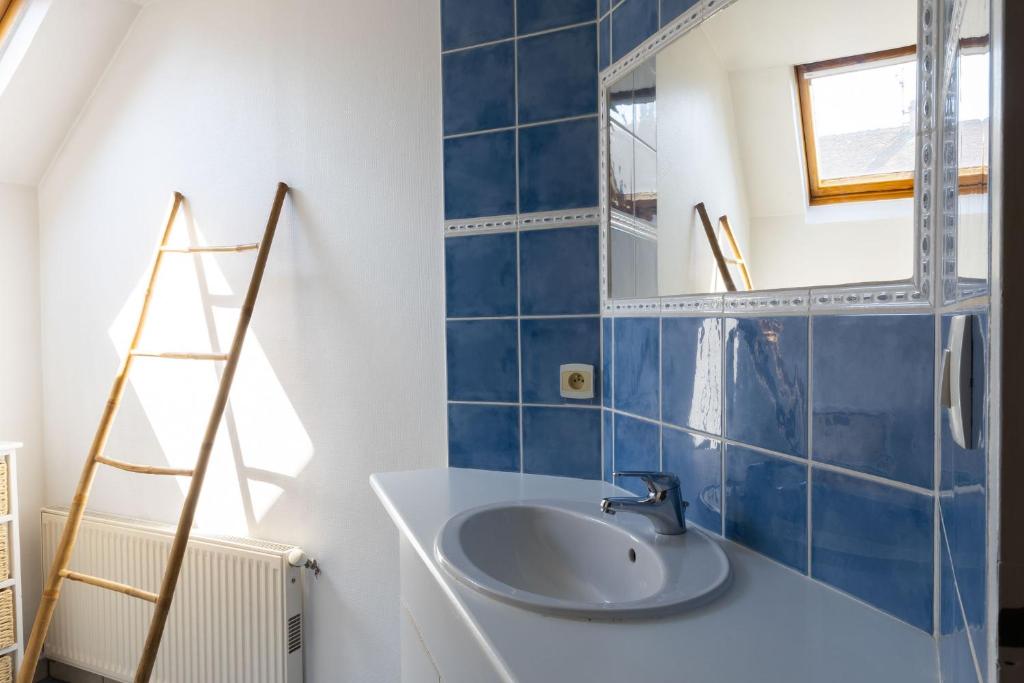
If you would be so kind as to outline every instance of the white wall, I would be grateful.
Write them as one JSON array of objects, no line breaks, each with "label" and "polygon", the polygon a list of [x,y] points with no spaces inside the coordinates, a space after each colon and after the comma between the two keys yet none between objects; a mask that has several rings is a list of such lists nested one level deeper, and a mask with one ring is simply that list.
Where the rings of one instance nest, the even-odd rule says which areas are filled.
[{"label": "white wall", "polygon": [[703,31],[697,29],[657,55],[659,225],[658,230],[658,291],[664,294],[711,292],[717,267],[701,222],[693,207],[703,201],[717,231],[719,215],[728,215],[742,250],[749,247],[747,197],[734,120],[734,108],[728,75]]},{"label": "white wall", "polygon": [[[308,681],[395,681],[398,677],[397,536],[367,484],[370,472],[445,465],[445,429],[438,3],[409,0],[345,3],[328,0],[158,0],[146,5],[39,189],[47,504],[68,502],[134,314],[132,307],[172,189],[186,194],[193,226],[209,243],[237,243],[255,239],[264,224],[276,181],[285,179],[294,189],[283,216],[232,404],[236,432],[221,435],[199,519],[201,527],[301,544],[321,561],[325,574],[308,584],[306,665]],[[108,449],[112,456],[147,462],[184,462],[193,457],[198,425],[212,395],[210,371],[151,362],[140,367]],[[183,498],[180,483],[104,472],[95,486],[93,504],[98,510],[173,521]],[[208,260],[203,270],[215,294],[242,289],[251,257],[228,257]],[[151,346],[207,340],[186,325],[157,323]],[[187,264],[167,281],[184,287],[185,299],[161,295],[171,305],[196,299],[196,273]]]},{"label": "white wall", "polygon": [[37,218],[35,189],[0,183],[0,336],[0,440],[19,441],[25,445],[19,453],[19,502],[21,522],[25,617],[29,619],[37,607],[41,581],[39,577],[39,510],[43,496],[44,480],[41,407]]}]

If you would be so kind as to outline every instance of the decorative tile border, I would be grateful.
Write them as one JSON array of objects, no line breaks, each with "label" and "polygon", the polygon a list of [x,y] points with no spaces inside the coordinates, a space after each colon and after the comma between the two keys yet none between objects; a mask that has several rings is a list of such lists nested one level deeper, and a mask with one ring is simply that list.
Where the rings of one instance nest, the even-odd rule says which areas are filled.
[{"label": "decorative tile border", "polygon": [[445,237],[450,237],[473,234],[482,234],[565,227],[596,226],[599,222],[599,207],[581,209],[541,212],[516,215],[494,216],[450,221],[446,221],[443,228]]}]

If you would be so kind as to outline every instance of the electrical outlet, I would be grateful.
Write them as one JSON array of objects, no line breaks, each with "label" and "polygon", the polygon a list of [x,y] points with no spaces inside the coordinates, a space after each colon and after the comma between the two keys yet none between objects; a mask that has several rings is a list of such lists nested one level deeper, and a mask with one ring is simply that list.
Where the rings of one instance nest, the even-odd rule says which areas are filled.
[{"label": "electrical outlet", "polygon": [[576,399],[594,399],[594,366],[585,364],[566,364],[560,366],[560,394],[563,398]]}]

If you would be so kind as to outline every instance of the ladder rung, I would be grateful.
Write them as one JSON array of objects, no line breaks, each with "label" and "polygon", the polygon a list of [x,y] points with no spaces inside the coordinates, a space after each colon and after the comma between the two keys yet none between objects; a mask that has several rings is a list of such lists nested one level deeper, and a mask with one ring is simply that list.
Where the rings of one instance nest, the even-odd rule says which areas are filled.
[{"label": "ladder rung", "polygon": [[125,584],[89,575],[83,574],[69,570],[63,570],[59,573],[62,577],[70,580],[84,583],[120,593],[130,596],[156,603],[159,597],[157,594],[142,590]]},{"label": "ladder rung", "polygon": [[254,251],[259,248],[259,243],[246,244],[219,246],[201,246],[179,247],[161,247],[161,252],[166,253],[194,254],[197,253],[237,253],[241,252]]},{"label": "ladder rung", "polygon": [[728,263],[736,265],[742,265],[746,263],[743,259],[729,258],[728,257],[724,259]]},{"label": "ladder rung", "polygon": [[143,357],[167,359],[186,360],[225,361],[229,358],[228,354],[219,353],[197,352],[151,352],[134,349],[130,351],[130,355],[137,357]]},{"label": "ladder rung", "polygon": [[195,470],[189,469],[172,468],[144,465],[140,465],[108,458],[101,456],[96,456],[96,462],[130,472],[142,474],[177,476],[192,476]]}]

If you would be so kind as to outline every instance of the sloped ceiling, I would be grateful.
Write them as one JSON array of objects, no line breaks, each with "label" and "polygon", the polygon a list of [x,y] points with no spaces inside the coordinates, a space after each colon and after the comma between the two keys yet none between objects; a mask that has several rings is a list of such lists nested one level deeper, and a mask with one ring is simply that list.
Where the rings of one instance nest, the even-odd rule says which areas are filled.
[{"label": "sloped ceiling", "polygon": [[24,43],[18,50],[10,49],[0,56],[0,71],[10,69],[10,79],[0,79],[0,182],[31,186],[37,185],[94,89],[141,8],[140,3],[133,0],[29,0],[24,22],[15,31],[8,46],[13,49],[19,39]]}]

